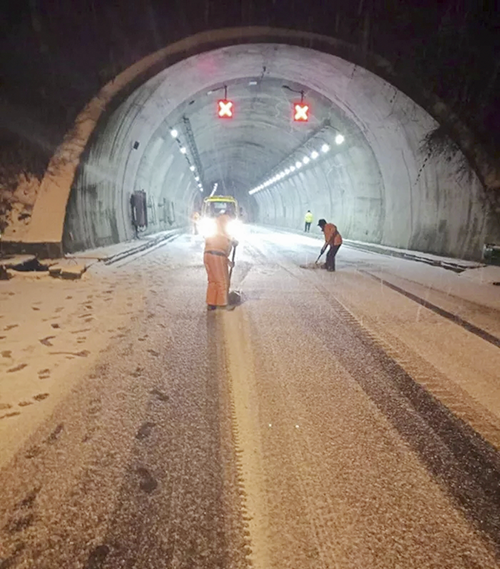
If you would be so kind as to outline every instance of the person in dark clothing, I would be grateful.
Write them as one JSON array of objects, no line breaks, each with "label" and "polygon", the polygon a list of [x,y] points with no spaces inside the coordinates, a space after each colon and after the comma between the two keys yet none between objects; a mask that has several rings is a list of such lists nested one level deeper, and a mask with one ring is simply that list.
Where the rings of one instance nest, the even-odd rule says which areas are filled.
[{"label": "person in dark clothing", "polygon": [[325,243],[321,251],[322,254],[329,247],[327,254],[325,266],[326,269],[331,272],[335,272],[335,257],[342,243],[342,238],[336,226],[331,223],[327,223],[325,219],[320,219],[318,224],[325,236]]}]

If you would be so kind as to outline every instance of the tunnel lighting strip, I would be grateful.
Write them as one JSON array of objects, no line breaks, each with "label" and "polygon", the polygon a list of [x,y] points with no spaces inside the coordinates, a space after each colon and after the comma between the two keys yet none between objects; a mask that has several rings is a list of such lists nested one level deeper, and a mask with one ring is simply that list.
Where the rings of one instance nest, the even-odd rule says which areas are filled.
[{"label": "tunnel lighting strip", "polygon": [[175,139],[179,147],[180,153],[185,156],[187,163],[188,161],[190,171],[193,173],[194,179],[200,192],[203,192],[204,190],[203,186],[200,180],[200,176],[196,169],[195,165],[192,164],[190,159],[188,155],[186,147],[184,146],[179,138],[179,134],[178,130],[174,128],[170,128],[170,132],[171,136]]},{"label": "tunnel lighting strip", "polygon": [[[288,166],[285,166],[282,170],[266,179],[266,180],[249,191],[249,195],[253,195],[258,192],[268,188],[285,178],[294,175],[303,167],[315,162],[322,155],[326,154],[331,150],[330,145],[324,143],[318,150],[314,150],[308,154],[303,155],[301,159],[290,157],[283,162],[290,162]],[[335,138],[335,144],[340,145],[345,141],[345,137],[342,134],[338,133]],[[296,151],[292,154],[295,155],[300,151]]]}]

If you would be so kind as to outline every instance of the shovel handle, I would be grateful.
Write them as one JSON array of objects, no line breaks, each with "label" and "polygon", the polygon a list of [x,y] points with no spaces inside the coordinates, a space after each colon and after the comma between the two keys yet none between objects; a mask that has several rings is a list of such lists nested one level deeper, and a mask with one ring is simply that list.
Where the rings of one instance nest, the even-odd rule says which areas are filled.
[{"label": "shovel handle", "polygon": [[234,266],[236,250],[236,244],[233,248],[231,262],[232,260],[232,265],[230,269],[228,281],[228,288],[229,290],[232,275]]}]

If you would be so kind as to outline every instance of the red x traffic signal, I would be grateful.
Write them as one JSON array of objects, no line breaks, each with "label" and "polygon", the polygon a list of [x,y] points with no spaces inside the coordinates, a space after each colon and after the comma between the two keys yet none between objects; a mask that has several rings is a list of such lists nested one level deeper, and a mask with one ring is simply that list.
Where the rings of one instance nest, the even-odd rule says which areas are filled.
[{"label": "red x traffic signal", "polygon": [[302,102],[298,102],[294,104],[294,122],[308,122],[309,118],[309,104]]},{"label": "red x traffic signal", "polygon": [[218,117],[221,118],[227,118],[225,119],[233,118],[233,102],[229,100],[225,99],[218,101]]}]

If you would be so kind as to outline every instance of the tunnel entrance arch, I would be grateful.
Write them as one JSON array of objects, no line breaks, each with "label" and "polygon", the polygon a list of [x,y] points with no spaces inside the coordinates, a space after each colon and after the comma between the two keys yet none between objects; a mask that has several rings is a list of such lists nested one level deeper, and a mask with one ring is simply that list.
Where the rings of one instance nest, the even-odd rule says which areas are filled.
[{"label": "tunnel entrance arch", "polygon": [[[25,241],[29,243],[47,243],[61,246],[66,209],[71,189],[74,185],[75,175],[81,165],[82,156],[86,161],[92,152],[92,145],[113,118],[113,113],[139,88],[167,69],[192,57],[233,46],[268,45],[282,45],[306,49],[333,56],[349,63],[354,68],[370,71],[401,93],[405,93],[437,120],[450,125],[459,144],[475,166],[474,158],[471,154],[471,135],[442,103],[429,93],[423,92],[413,85],[411,79],[396,72],[389,63],[373,54],[364,53],[360,48],[332,38],[305,32],[267,28],[234,28],[201,33],[171,45],[143,59],[130,67],[101,89],[97,96],[91,100],[75,121],[75,125],[53,157],[42,182],[32,219]],[[272,197],[262,194],[259,203],[261,208]],[[115,241],[120,238],[120,230],[113,229],[111,239]],[[371,235],[372,240],[384,240],[384,235]],[[488,174],[481,175],[481,169],[477,169],[484,183]],[[46,219],[49,214],[51,218],[50,224]],[[114,204],[121,208],[124,204]],[[405,243],[392,243],[401,246]],[[367,199],[379,199],[372,196]],[[89,186],[92,191],[97,189]]]}]

